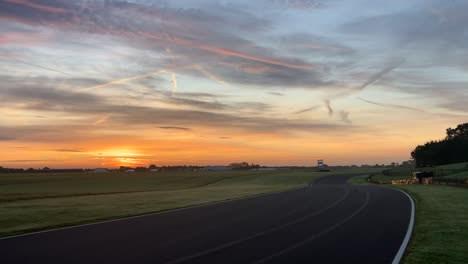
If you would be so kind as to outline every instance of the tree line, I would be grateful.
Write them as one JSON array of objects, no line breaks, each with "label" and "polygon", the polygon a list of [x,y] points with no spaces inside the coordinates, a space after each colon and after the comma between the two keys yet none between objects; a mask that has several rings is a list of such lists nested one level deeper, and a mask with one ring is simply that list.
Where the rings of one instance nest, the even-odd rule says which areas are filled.
[{"label": "tree line", "polygon": [[468,123],[458,125],[456,128],[448,128],[446,131],[446,137],[442,140],[426,142],[424,145],[418,145],[411,153],[412,158],[414,159],[417,167],[421,167],[441,165],[464,162],[468,162]]}]

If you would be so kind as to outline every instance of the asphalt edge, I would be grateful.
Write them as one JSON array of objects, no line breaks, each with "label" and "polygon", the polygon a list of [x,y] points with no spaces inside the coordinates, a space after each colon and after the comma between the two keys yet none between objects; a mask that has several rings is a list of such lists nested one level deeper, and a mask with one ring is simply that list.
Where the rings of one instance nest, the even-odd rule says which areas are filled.
[{"label": "asphalt edge", "polygon": [[240,197],[228,199],[201,204],[183,207],[171,209],[164,210],[156,212],[145,213],[137,215],[118,218],[88,223],[73,225],[62,227],[49,229],[38,231],[8,236],[0,237],[0,240],[5,240],[14,238],[34,235],[51,232],[70,229],[83,227],[102,224],[133,219],[143,217],[168,213],[196,208],[209,206],[224,203],[232,202],[240,200],[255,198],[257,197],[282,193],[307,188],[307,186],[299,186],[293,188],[271,192],[251,195]]}]

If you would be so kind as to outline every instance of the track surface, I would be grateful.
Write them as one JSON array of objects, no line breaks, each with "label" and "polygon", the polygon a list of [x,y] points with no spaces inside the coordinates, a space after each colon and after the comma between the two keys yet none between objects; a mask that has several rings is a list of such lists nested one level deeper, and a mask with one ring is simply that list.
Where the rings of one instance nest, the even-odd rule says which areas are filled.
[{"label": "track surface", "polygon": [[0,263],[224,263],[391,263],[397,252],[405,236],[410,216],[411,205],[408,197],[396,190],[374,186],[354,186],[346,183],[347,176],[327,176],[316,181],[312,186],[295,190],[233,201],[117,221],[15,237],[0,240]]}]

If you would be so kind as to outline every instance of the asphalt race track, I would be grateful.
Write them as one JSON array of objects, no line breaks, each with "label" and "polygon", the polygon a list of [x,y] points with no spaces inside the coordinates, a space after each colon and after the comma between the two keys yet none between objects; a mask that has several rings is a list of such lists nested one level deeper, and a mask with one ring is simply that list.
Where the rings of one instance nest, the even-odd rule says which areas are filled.
[{"label": "asphalt race track", "polygon": [[405,237],[410,219],[411,209],[410,199],[403,193],[393,189],[374,186],[361,186],[346,184],[346,176],[328,176],[318,180],[311,186],[294,190],[215,204],[120,220],[7,238],[0,239],[0,263],[185,263],[388,263],[392,263]]}]

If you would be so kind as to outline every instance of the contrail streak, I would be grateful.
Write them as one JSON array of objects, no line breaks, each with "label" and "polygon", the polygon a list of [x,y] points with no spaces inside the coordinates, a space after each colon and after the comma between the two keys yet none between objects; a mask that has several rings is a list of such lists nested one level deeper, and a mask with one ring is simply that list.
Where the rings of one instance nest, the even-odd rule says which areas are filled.
[{"label": "contrail streak", "polygon": [[205,69],[203,66],[199,65],[195,65],[194,68],[207,77],[216,82],[222,85],[227,85],[227,83],[225,81],[214,75]]},{"label": "contrail streak", "polygon": [[374,74],[367,80],[362,84],[361,85],[336,94],[332,95],[329,100],[331,99],[335,99],[351,95],[352,94],[363,90],[370,85],[371,85],[379,80],[385,75],[397,68],[402,64],[403,64],[404,60],[403,59],[390,64],[380,71]]},{"label": "contrail streak", "polygon": [[386,67],[382,70],[373,75],[365,82],[360,86],[355,88],[355,89],[360,91],[364,89],[368,86],[374,83],[380,79],[386,74],[390,72],[400,66],[404,61],[405,60],[400,60]]},{"label": "contrail streak", "polygon": [[300,69],[316,69],[317,66],[304,63],[297,63],[289,62],[278,59],[272,59],[261,57],[224,48],[220,47],[202,44],[197,43],[186,39],[179,38],[166,34],[155,34],[144,32],[137,32],[141,35],[145,37],[154,39],[175,44],[205,51],[223,56],[235,57],[260,62],[266,63],[271,65],[275,65],[284,67]]},{"label": "contrail streak", "polygon": [[93,125],[100,125],[106,122],[107,122],[107,121],[109,117],[108,115],[102,117],[93,123],[95,124]]},{"label": "contrail streak", "polygon": [[107,87],[126,83],[132,81],[145,78],[157,76],[162,74],[169,73],[165,70],[161,70],[159,71],[146,74],[137,75],[132,77],[116,80],[110,82],[95,86],[90,87],[82,88],[78,90],[80,92],[92,90],[99,89]]},{"label": "contrail streak", "polygon": [[402,105],[395,104],[391,104],[376,102],[364,99],[360,97],[358,97],[358,99],[367,103],[383,107],[397,108],[402,109],[410,110],[420,112],[426,113],[424,112],[427,112],[421,109],[410,107]]},{"label": "contrail streak", "polygon": [[330,117],[333,116],[334,112],[333,107],[332,109],[331,103],[329,99],[325,99],[324,102],[328,110],[328,113]]},{"label": "contrail streak", "polygon": [[173,82],[172,96],[176,93],[177,89],[177,81],[176,74],[174,71],[172,74],[172,84]]},{"label": "contrail streak", "polygon": [[315,110],[319,107],[318,106],[315,106],[311,107],[299,110],[293,113],[295,114],[299,114]]},{"label": "contrail streak", "polygon": [[45,70],[50,71],[51,71],[62,74],[69,76],[71,76],[71,74],[61,71],[56,69],[43,66],[31,63],[21,60],[17,59],[13,57],[0,56],[0,58],[5,58],[14,61],[30,66]]}]

